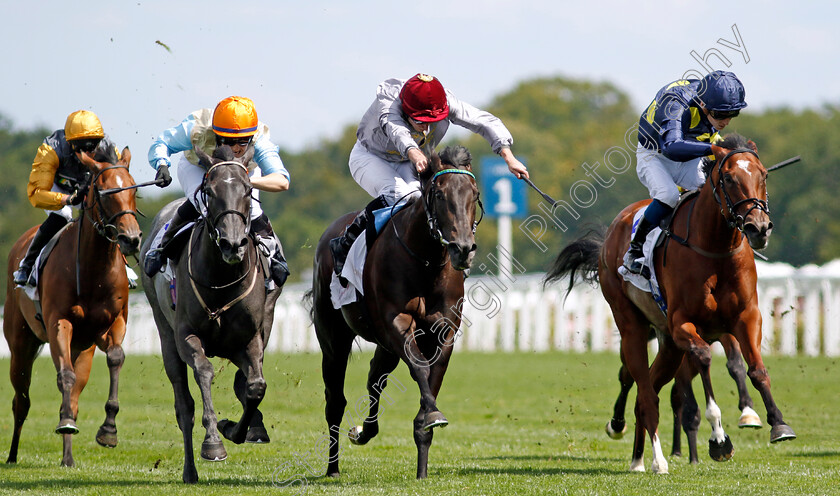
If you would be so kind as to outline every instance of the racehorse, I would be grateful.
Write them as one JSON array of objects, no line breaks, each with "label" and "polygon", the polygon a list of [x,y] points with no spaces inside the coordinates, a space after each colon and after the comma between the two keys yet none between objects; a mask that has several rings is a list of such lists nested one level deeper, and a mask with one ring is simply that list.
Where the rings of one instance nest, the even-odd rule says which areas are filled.
[{"label": "racehorse", "polygon": [[[621,337],[621,359],[637,386],[635,439],[630,470],[644,471],[644,432],[650,436],[653,452],[651,470],[655,473],[667,473],[668,466],[661,447],[658,431],[659,418],[658,391],[674,377],[684,355],[698,369],[706,396],[706,417],[712,426],[710,456],[719,461],[730,459],[733,451],[732,444],[722,428],[720,410],[715,400],[709,373],[711,356],[709,343],[728,332],[737,339],[748,367],[748,375],[764,401],[771,430],[770,439],[772,443],[796,437],[793,430],[787,425],[771,394],[770,379],[760,353],[761,321],[756,292],[756,271],[752,250],[766,247],[772,228],[767,200],[766,183],[767,172],[759,159],[755,145],[738,135],[728,135],[715,151],[715,164],[709,168],[705,185],[692,197],[681,204],[672,218],[667,243],[654,250],[654,268],[668,313],[664,315],[650,295],[625,281],[618,272],[629,243],[634,214],[648,204],[649,200],[634,203],[620,212],[607,231],[605,239],[590,235],[573,242],[561,251],[545,278],[552,280],[580,271],[589,280],[597,279],[610,306]],[[649,368],[647,345],[650,325],[655,328],[660,339],[659,351]]]},{"label": "racehorse", "polygon": [[[685,357],[675,376],[670,398],[674,421],[673,440],[671,456],[682,456],[680,426],[686,434],[689,448],[689,460],[693,465],[699,462],[697,451],[697,433],[700,422],[699,410],[691,386],[691,381],[699,373]],[[719,338],[727,359],[726,366],[737,387],[739,399],[738,408],[742,412],[737,425],[741,428],[762,428],[761,420],[753,409],[753,401],[746,388],[746,370],[744,366],[740,346],[732,334],[722,334]],[[626,367],[622,366],[619,372],[620,392],[615,404],[613,418],[606,423],[605,432],[613,439],[621,439],[626,431],[626,424],[624,415],[629,392],[635,382]],[[656,338],[654,332],[651,339]]]},{"label": "racehorse", "polygon": [[418,451],[417,478],[427,477],[428,454],[435,427],[446,426],[448,421],[438,408],[436,401],[450,358],[461,319],[464,290],[463,270],[469,268],[475,253],[476,204],[480,204],[469,152],[464,147],[447,147],[439,156],[432,155],[431,166],[421,177],[422,196],[395,214],[368,251],[363,274],[363,297],[358,301],[334,310],[330,296],[330,283],[333,271],[333,261],[329,246],[330,239],[339,236],[356,215],[354,211],[338,219],[328,227],[317,245],[314,265],[312,315],[322,354],[322,374],[325,385],[326,407],[325,411],[330,440],[327,476],[339,476],[339,431],[346,400],[343,391],[346,367],[354,337],[359,336],[377,345],[370,367],[367,385],[370,407],[363,426],[354,426],[347,431],[353,444],[365,444],[378,434],[379,398],[390,374],[402,360],[419,386],[421,406],[413,422],[415,443]]},{"label": "racehorse", "polygon": [[[142,273],[143,286],[157,324],[166,373],[174,389],[176,418],[183,435],[184,453],[183,482],[196,483],[198,476],[194,460],[192,437],[195,407],[189,388],[186,364],[192,368],[203,399],[202,424],[207,431],[199,455],[210,462],[224,460],[227,456],[220,434],[237,444],[248,442],[260,443],[269,441],[258,407],[264,396],[266,387],[262,366],[264,349],[268,341],[274,314],[274,304],[281,291],[267,291],[264,284],[265,268],[255,240],[249,235],[252,188],[246,167],[253,155],[253,148],[238,162],[229,146],[217,147],[212,158],[196,147],[201,166],[208,170],[196,194],[207,209],[190,234],[185,248],[176,260],[170,261],[174,266],[176,301],[173,305],[169,282],[161,273],[151,278]],[[227,358],[238,367],[234,381],[234,392],[244,408],[240,421],[217,420],[211,396],[214,369],[207,357]],[[186,198],[169,203],[153,220],[152,234],[141,249],[141,258],[145,257],[156,234]]]},{"label": "racehorse", "polygon": [[15,286],[11,275],[23,257],[38,227],[33,227],[17,240],[9,254],[7,271],[8,279],[4,315],[4,333],[11,352],[10,378],[15,391],[13,403],[14,431],[7,463],[16,463],[21,430],[30,408],[29,392],[33,363],[44,343],[49,343],[51,355],[57,371],[57,381],[62,400],[56,433],[63,435],[62,466],[73,466],[72,435],[77,433],[78,399],[88,380],[96,346],[106,353],[110,377],[109,395],[105,407],[106,417],[96,436],[96,442],[105,447],[115,447],[118,441],[115,418],[119,409],[118,394],[119,373],[125,359],[121,345],[127,328],[129,284],[125,268],[127,256],[137,254],[142,235],[136,217],[134,180],[129,172],[130,152],[126,146],[118,160],[116,149],[99,150],[93,160],[82,154],[82,162],[93,176],[81,208],[81,213],[62,232],[44,265],[38,281],[39,302],[33,302],[21,288]]}]

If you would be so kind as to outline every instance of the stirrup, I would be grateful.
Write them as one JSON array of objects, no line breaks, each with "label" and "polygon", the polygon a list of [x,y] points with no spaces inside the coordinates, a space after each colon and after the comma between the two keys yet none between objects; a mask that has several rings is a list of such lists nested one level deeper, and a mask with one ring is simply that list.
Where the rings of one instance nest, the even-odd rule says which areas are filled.
[{"label": "stirrup", "polygon": [[31,276],[31,268],[29,272],[28,272],[23,269],[24,268],[20,268],[13,273],[13,282],[18,286],[23,287],[27,285]]},{"label": "stirrup", "polygon": [[343,248],[342,237],[338,237],[330,240],[329,245],[330,251],[333,258],[334,266],[334,272],[340,276],[348,255]]}]

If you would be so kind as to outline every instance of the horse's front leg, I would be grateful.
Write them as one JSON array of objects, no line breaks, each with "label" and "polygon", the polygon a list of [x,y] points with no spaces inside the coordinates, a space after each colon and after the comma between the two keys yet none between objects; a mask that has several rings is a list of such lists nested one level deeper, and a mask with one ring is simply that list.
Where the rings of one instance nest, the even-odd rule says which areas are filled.
[{"label": "horse's front leg", "polygon": [[700,375],[704,390],[706,401],[705,417],[711,426],[712,431],[709,441],[709,454],[712,459],[718,461],[727,461],[733,456],[734,449],[730,439],[722,427],[722,416],[721,411],[715,399],[710,377],[711,349],[708,343],[698,336],[696,327],[693,323],[685,322],[678,326],[679,331],[675,333],[675,339],[682,350],[686,350],[688,358]]},{"label": "horse's front leg", "polygon": [[75,434],[79,432],[75,422],[76,416],[73,410],[71,400],[72,392],[77,380],[71,355],[71,344],[73,329],[72,323],[65,319],[59,319],[48,329],[51,355],[57,371],[57,386],[62,397],[59,422],[54,432],[60,434]]},{"label": "horse's front leg", "polygon": [[119,381],[119,375],[125,359],[125,355],[121,346],[125,333],[126,322],[123,315],[119,315],[112,325],[109,331],[96,343],[99,348],[106,353],[106,358],[109,371],[109,395],[105,405],[106,418],[96,434],[96,441],[99,445],[112,448],[117,446],[118,440],[115,419],[119,409],[118,391]]},{"label": "horse's front leg", "polygon": [[264,379],[262,367],[263,355],[263,344],[260,336],[258,333],[255,337],[243,351],[232,356],[231,359],[243,374],[245,379],[244,389],[239,393],[243,408],[243,412],[239,422],[235,423],[227,419],[220,420],[217,427],[224,437],[238,444],[245,442],[249,426],[258,412],[258,407],[264,397],[266,389],[266,383]]},{"label": "horse's front leg", "polygon": [[208,359],[205,354],[203,345],[199,337],[183,329],[178,332],[176,336],[183,336],[182,340],[176,337],[176,343],[178,347],[178,352],[184,362],[194,370],[194,376],[201,393],[203,404],[202,424],[206,431],[200,454],[203,459],[210,461],[221,461],[227,458],[227,454],[220,436],[217,425],[217,419],[212,400],[211,389],[214,376],[214,370],[212,364]]},{"label": "horse's front leg", "polygon": [[[78,400],[81,393],[88,381],[92,363],[95,347],[91,347],[80,352],[76,352],[71,355],[76,380],[73,384],[70,394],[70,408],[73,420],[78,418]],[[62,466],[66,466],[70,467],[74,466],[74,461],[72,453],[72,436],[76,432],[62,432],[63,449]]]},{"label": "horse's front leg", "polygon": [[767,420],[771,427],[770,439],[771,443],[787,440],[791,440],[796,438],[794,431],[784,422],[783,417],[772,396],[770,388],[770,378],[762,359],[760,351],[761,337],[761,316],[757,308],[753,311],[745,312],[737,323],[733,333],[741,346],[741,350],[748,367],[748,373],[753,385],[759,392],[765,405],[767,413]]},{"label": "horse's front leg", "polygon": [[[427,476],[429,451],[432,443],[434,431],[430,428],[426,429],[419,420],[420,415],[419,412],[414,424],[414,437],[418,450],[417,473],[417,478],[424,478]],[[443,378],[448,367],[448,363],[453,349],[452,341],[440,346],[440,353],[437,360],[430,364],[430,373],[429,380],[432,393],[435,399],[439,393],[442,383]],[[441,426],[445,427],[447,423],[442,423]]]},{"label": "horse's front leg", "polygon": [[[379,345],[375,351],[374,356],[371,360],[367,383],[368,397],[368,415],[362,425],[353,427],[348,434],[353,444],[364,445],[377,435],[379,430],[378,419],[382,412],[381,399],[384,389],[388,382],[390,373],[394,370],[399,363],[399,357]],[[393,400],[387,393],[383,393],[389,404],[393,404]],[[397,381],[398,386],[402,391],[406,390],[405,386]]]},{"label": "horse's front leg", "polygon": [[747,389],[747,373],[742,356],[740,347],[734,336],[730,334],[725,334],[720,337],[719,341],[723,347],[727,358],[727,369],[730,376],[735,381],[738,393],[739,399],[738,407],[741,414],[738,425],[739,428],[761,428],[762,424],[759,416],[753,408],[753,401]]}]

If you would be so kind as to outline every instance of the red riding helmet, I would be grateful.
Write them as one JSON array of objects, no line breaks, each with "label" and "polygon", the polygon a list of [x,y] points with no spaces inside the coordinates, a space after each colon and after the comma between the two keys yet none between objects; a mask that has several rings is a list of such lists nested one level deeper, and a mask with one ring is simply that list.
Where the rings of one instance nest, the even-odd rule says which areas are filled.
[{"label": "red riding helmet", "polygon": [[445,119],[449,114],[449,106],[444,88],[437,78],[421,73],[409,79],[403,86],[400,92],[400,96],[402,107],[408,117],[421,122],[436,122]]}]

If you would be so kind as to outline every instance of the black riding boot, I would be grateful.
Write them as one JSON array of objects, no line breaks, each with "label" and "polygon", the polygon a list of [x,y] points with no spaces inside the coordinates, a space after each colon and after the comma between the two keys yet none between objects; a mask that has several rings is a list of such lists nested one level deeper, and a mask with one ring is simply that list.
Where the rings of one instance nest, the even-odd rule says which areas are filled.
[{"label": "black riding boot", "polygon": [[647,236],[656,225],[648,221],[646,217],[642,215],[636,230],[630,243],[628,251],[625,255],[623,264],[630,273],[637,274],[641,274],[643,267],[643,246]]},{"label": "black riding boot", "polygon": [[361,211],[357,215],[351,224],[347,226],[343,234],[339,237],[330,240],[330,248],[334,261],[334,270],[336,275],[340,275],[343,269],[349,251],[358,236],[365,231],[367,224],[367,217],[368,213],[388,206],[385,196],[381,195],[373,200]]},{"label": "black riding boot", "polygon": [[13,280],[16,285],[23,286],[29,281],[33,266],[36,259],[41,250],[54,235],[63,227],[68,223],[67,219],[57,214],[50,214],[47,218],[40,226],[38,230],[35,234],[27,251],[24,257],[21,261],[18,269],[13,275]]},{"label": "black riding boot", "polygon": [[269,251],[269,261],[271,276],[278,289],[282,287],[290,274],[288,266],[283,253],[282,247],[274,232],[268,217],[263,213],[261,216],[251,222],[251,231],[260,239],[260,243]]},{"label": "black riding boot", "polygon": [[170,220],[165,232],[161,239],[160,244],[158,248],[147,252],[144,260],[144,271],[147,276],[151,277],[160,272],[164,264],[164,257],[169,257],[171,254],[167,252],[169,245],[174,237],[183,226],[192,221],[196,220],[199,216],[198,212],[191,202],[187,200],[178,208]]}]

